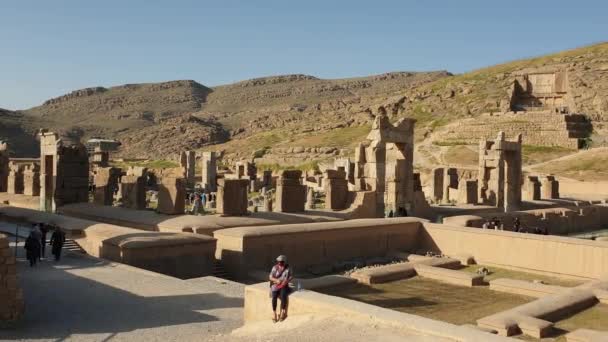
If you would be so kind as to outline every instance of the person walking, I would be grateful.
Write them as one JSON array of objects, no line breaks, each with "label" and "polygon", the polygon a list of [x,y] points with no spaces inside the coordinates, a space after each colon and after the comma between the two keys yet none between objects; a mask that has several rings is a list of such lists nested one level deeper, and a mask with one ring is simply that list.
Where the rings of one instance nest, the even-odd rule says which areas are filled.
[{"label": "person walking", "polygon": [[55,261],[59,261],[61,257],[62,248],[65,242],[65,235],[63,231],[62,231],[60,227],[56,227],[53,233],[50,242],[51,247],[52,245],[52,253],[55,257]]},{"label": "person walking", "polygon": [[31,267],[34,267],[39,259],[41,249],[40,240],[34,232],[33,230],[28,236],[25,242],[24,248],[26,251],[26,257],[29,262]]},{"label": "person walking", "polygon": [[46,257],[45,252],[45,248],[47,241],[46,237],[48,232],[48,226],[44,223],[39,223],[40,230],[41,234],[41,258],[45,258]]},{"label": "person walking", "polygon": [[[269,276],[271,296],[272,300],[273,318],[272,317],[273,322],[282,321],[287,318],[288,308],[288,297],[292,290],[288,283],[293,279],[293,271],[287,263],[287,259],[285,255],[281,255],[276,258],[276,263],[272,268]],[[277,317],[277,301],[280,296],[281,302],[280,312]]]},{"label": "person walking", "polygon": [[200,211],[202,201],[201,196],[199,193],[195,193],[193,202],[192,213],[194,215],[198,215]]}]

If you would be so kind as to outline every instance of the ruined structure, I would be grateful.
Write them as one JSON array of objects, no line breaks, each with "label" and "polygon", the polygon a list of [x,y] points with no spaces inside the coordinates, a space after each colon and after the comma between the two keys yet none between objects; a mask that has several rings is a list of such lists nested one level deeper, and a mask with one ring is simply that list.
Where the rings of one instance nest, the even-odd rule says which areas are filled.
[{"label": "ruined structure", "polygon": [[510,92],[511,97],[510,102],[510,110],[517,111],[532,109],[544,109],[557,110],[561,112],[566,112],[573,102],[568,93],[568,73],[565,71],[536,70],[528,72],[524,71],[516,74]]},{"label": "ruined structure", "polygon": [[193,186],[195,182],[195,174],[196,156],[195,151],[183,151],[180,156],[180,164],[184,171],[186,182],[188,186]]},{"label": "ruined structure", "polygon": [[478,204],[478,181],[469,179],[461,179],[458,185],[457,194],[458,194],[457,199],[457,203],[470,204]]},{"label": "ruined structure", "polygon": [[120,178],[120,195],[123,207],[140,210],[146,209],[146,195],[145,190],[147,169],[142,167],[129,167],[126,174]]},{"label": "ruined structure", "polygon": [[355,163],[354,163],[348,158],[337,158],[334,162],[334,168],[337,170],[341,168],[343,169],[346,174],[346,178],[349,183],[354,184],[355,180],[354,181],[355,173]]},{"label": "ruined structure", "polygon": [[504,208],[505,212],[518,210],[521,204],[522,192],[521,186],[522,176],[522,157],[521,153],[522,141],[522,137],[520,134],[515,141],[507,141],[504,132],[499,132],[498,137],[493,141],[481,140],[479,144],[479,180],[478,184],[480,201],[484,204],[495,206],[499,208]]},{"label": "ruined structure", "polygon": [[35,163],[30,163],[32,164],[25,165],[23,173],[23,183],[24,187],[23,194],[30,196],[40,196],[40,168],[39,164]]},{"label": "ruined structure", "polygon": [[255,165],[255,163],[247,161],[239,161],[235,163],[235,172],[237,176],[238,180],[239,179],[245,178],[251,180],[255,180],[257,176],[257,169]]},{"label": "ruined structure", "polygon": [[560,197],[559,192],[559,183],[555,178],[554,176],[547,176],[543,178],[542,183],[542,198],[545,199],[557,199]]},{"label": "ruined structure", "polygon": [[118,190],[118,181],[122,171],[118,168],[110,167],[100,167],[96,169],[94,179],[95,188],[94,199],[94,203],[101,205],[112,205],[113,203],[114,192]]},{"label": "ruined structure", "polygon": [[9,164],[9,172],[7,182],[7,192],[11,194],[22,194],[24,189],[23,169],[24,165],[11,161]]},{"label": "ruined structure", "polygon": [[302,212],[305,210],[306,194],[306,186],[301,184],[302,171],[298,170],[285,170],[280,173],[279,179],[277,181],[276,194],[276,198],[274,210],[276,212]]},{"label": "ruined structure", "polygon": [[246,179],[229,179],[221,178],[217,180],[218,189],[217,194],[216,213],[224,215],[236,216],[245,215],[247,214],[247,188],[250,182]]},{"label": "ruined structure", "polygon": [[7,182],[9,171],[9,156],[7,144],[4,142],[0,141],[0,192],[7,192]]},{"label": "ruined structure", "polygon": [[94,151],[91,154],[91,164],[96,166],[99,167],[107,167],[109,164],[109,152],[103,150],[99,147],[95,147]]},{"label": "ruined structure", "polygon": [[414,119],[401,119],[394,126],[390,123],[385,110],[381,107],[374,121],[372,128],[365,141],[359,144],[355,151],[355,190],[360,191],[372,191],[376,193],[376,216],[383,216],[385,211],[392,210],[396,212],[400,207],[411,213],[414,208],[413,199],[414,195],[413,188],[413,155]]},{"label": "ruined structure", "polygon": [[160,180],[158,194],[158,202],[157,211],[164,214],[183,214],[185,210],[186,184],[185,173],[183,168],[180,167],[176,168],[171,168],[163,169],[160,175]]},{"label": "ruined structure", "polygon": [[347,176],[346,172],[342,169],[338,170],[331,170],[329,169],[324,172],[324,187],[326,196],[325,203],[325,208],[332,210],[342,210],[347,208],[348,204],[348,182],[346,178]]},{"label": "ruined structure", "polygon": [[524,200],[532,201],[541,199],[541,184],[537,176],[525,176],[523,195]]},{"label": "ruined structure", "polygon": [[62,205],[71,203],[88,202],[89,168],[89,162],[87,150],[83,144],[66,139],[60,139],[56,133],[48,132],[43,130],[39,133],[41,148],[41,152],[40,161],[41,165],[40,182],[41,187],[40,194],[40,206],[42,211],[48,211],[53,212]]},{"label": "ruined structure", "polygon": [[217,186],[216,182],[217,174],[217,169],[216,152],[203,152],[201,156],[202,174],[202,186],[204,190],[208,191],[213,192],[217,191]]}]

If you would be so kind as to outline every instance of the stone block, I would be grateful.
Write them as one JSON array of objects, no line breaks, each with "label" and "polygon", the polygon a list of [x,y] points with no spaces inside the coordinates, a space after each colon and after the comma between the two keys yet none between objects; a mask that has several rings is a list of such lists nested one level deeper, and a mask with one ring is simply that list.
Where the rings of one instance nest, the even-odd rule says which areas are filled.
[{"label": "stone block", "polygon": [[218,179],[217,183],[218,189],[217,194],[216,213],[224,215],[233,215],[238,216],[247,214],[247,188],[249,183],[249,179]]}]

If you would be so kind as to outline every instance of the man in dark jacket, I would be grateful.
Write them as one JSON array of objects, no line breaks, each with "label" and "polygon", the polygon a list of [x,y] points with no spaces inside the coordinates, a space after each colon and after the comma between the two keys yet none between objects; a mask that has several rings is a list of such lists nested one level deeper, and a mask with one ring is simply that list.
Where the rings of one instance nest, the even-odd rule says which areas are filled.
[{"label": "man in dark jacket", "polygon": [[24,247],[26,251],[26,258],[29,260],[31,268],[35,266],[40,256],[41,247],[40,243],[40,239],[34,233],[30,233],[25,242]]},{"label": "man in dark jacket", "polygon": [[41,234],[41,257],[43,258],[47,257],[45,255],[45,248],[47,241],[46,237],[48,232],[48,226],[44,223],[39,223],[39,227]]},{"label": "man in dark jacket", "polygon": [[55,257],[55,261],[59,261],[61,257],[61,254],[62,248],[65,242],[65,235],[61,229],[62,228],[56,227],[53,233],[51,238],[50,243],[52,247],[52,253]]}]

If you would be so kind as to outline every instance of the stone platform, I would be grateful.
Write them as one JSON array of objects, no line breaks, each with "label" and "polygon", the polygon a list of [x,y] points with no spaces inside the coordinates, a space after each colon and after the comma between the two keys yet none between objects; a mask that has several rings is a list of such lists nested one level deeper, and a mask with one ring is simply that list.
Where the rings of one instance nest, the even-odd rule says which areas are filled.
[{"label": "stone platform", "polygon": [[64,215],[69,216],[144,230],[166,232],[181,232],[188,231],[211,236],[215,230],[234,227],[257,226],[334,221],[346,220],[346,214],[327,211],[308,211],[300,213],[257,212],[247,216],[234,216],[206,215],[202,216],[186,215],[164,215],[148,210],[137,210],[108,206],[101,206],[89,203],[81,203],[67,205],[60,208],[60,213]]}]

